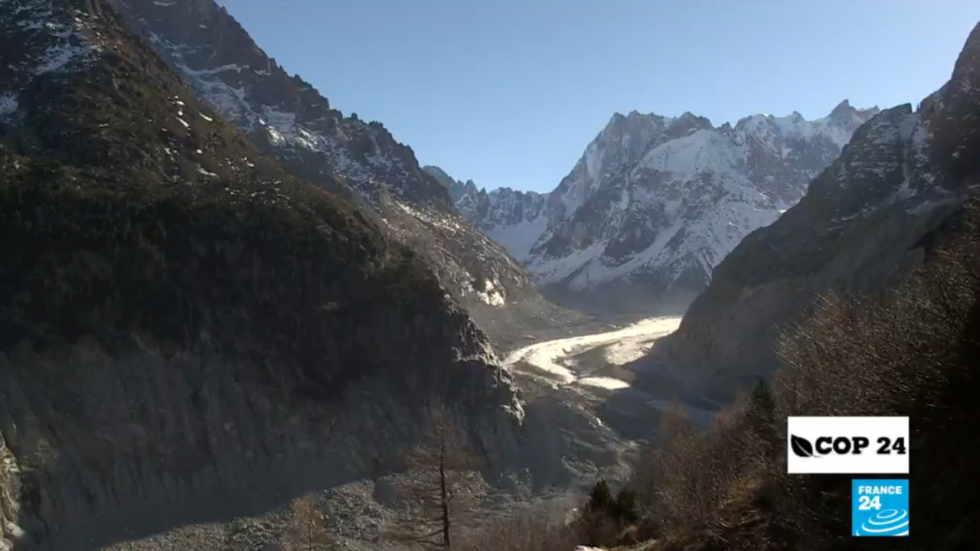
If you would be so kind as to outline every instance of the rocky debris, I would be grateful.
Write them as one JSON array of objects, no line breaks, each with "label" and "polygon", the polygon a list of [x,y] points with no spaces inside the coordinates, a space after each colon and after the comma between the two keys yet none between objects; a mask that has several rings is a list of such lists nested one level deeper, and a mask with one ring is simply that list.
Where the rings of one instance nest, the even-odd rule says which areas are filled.
[{"label": "rocky debris", "polygon": [[[316,501],[329,532],[334,549],[357,551],[408,551],[386,536],[386,530],[397,522],[411,518],[404,504],[388,501],[379,497],[381,486],[393,490],[400,481],[401,475],[349,484],[316,494]],[[114,544],[103,551],[288,551],[288,534],[296,526],[293,510],[287,507],[256,516],[236,518],[224,523],[185,526],[140,540]],[[501,516],[519,514],[523,510],[541,511],[545,510],[568,511],[578,496],[564,493],[554,493],[531,499],[509,496],[505,493],[493,493],[495,502],[480,505],[477,514],[461,517],[460,522],[470,529],[478,528]]]},{"label": "rocky debris", "polygon": [[[364,481],[333,488],[323,493],[321,503],[330,534],[341,540],[349,540],[380,544],[385,540],[385,530],[398,516],[403,514],[403,505],[397,494],[397,477],[389,477],[378,482]],[[376,501],[376,494],[384,500],[384,504]]]},{"label": "rocky debris", "polygon": [[264,544],[260,541],[253,541],[246,537],[238,537],[230,541],[225,526],[217,524],[204,524],[198,525],[183,526],[174,530],[152,536],[147,538],[113,544],[102,549],[106,551],[254,551],[258,548],[262,551],[285,551],[281,549],[263,549]]},{"label": "rocky debris", "polygon": [[677,332],[654,348],[652,360],[673,364],[695,384],[711,384],[721,395],[730,395],[733,380],[749,381],[776,368],[775,347],[779,332],[811,311],[815,297],[828,291],[873,292],[928,258],[932,248],[955,223],[964,201],[978,191],[980,184],[980,85],[975,68],[980,64],[980,28],[974,29],[957,61],[950,81],[916,106],[904,105],[883,111],[859,127],[839,158],[812,182],[802,200],[771,225],[748,235],[715,270],[710,286],[692,303]]}]

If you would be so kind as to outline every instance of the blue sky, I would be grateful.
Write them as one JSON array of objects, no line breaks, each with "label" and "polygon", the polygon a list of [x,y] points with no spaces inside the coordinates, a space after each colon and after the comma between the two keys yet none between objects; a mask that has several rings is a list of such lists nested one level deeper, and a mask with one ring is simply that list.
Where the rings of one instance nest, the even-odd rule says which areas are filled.
[{"label": "blue sky", "polygon": [[689,111],[710,118],[715,125],[760,112],[783,115],[796,110],[809,119],[825,115],[845,97],[859,107],[915,103],[944,83],[969,31],[980,16],[980,3],[962,0],[384,0],[220,0],[263,48],[290,73],[297,73],[317,87],[342,113],[382,122],[398,140],[411,146],[422,164],[437,164],[458,179],[473,179],[478,185],[549,191],[559,183],[614,112],[641,111],[673,116]]}]

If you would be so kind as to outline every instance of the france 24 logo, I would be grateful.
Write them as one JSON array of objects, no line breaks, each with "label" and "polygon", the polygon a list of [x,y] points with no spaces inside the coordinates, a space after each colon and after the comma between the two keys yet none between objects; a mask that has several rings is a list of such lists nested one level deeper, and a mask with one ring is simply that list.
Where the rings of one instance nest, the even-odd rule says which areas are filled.
[{"label": "france 24 logo", "polygon": [[908,479],[896,480],[868,480],[854,479],[852,483],[852,537],[908,537],[910,523],[909,502],[909,483]]},{"label": "france 24 logo", "polygon": [[909,421],[908,417],[787,417],[787,473],[792,474],[907,474],[909,470]]}]

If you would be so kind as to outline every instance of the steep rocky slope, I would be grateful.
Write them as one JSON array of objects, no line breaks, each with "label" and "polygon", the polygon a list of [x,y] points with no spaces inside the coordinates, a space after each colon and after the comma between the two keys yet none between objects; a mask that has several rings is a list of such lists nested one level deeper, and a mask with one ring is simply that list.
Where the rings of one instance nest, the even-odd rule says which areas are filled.
[{"label": "steep rocky slope", "polygon": [[857,127],[878,112],[877,108],[857,110],[845,100],[827,116],[810,122],[797,113],[782,117],[756,115],[716,127],[707,119],[688,113],[675,118],[632,112],[625,116],[617,113],[589,146],[569,175],[548,195],[499,190],[488,193],[445,177],[439,179],[450,187],[459,210],[523,262],[544,292],[560,302],[603,309],[681,310],[710,281],[712,269],[749,233],[772,222],[803,195],[806,185],[836,158]]},{"label": "steep rocky slope", "polygon": [[337,179],[356,191],[355,199],[370,207],[395,236],[419,252],[434,269],[446,288],[470,308],[480,324],[489,328],[501,309],[537,296],[524,270],[502,248],[473,227],[456,211],[446,189],[420,167],[411,148],[396,141],[380,122],[364,122],[355,113],[346,117],[310,84],[295,75],[290,75],[261,49],[226,9],[209,0],[114,0],[134,30],[143,35],[188,82],[202,101],[250,136],[260,149],[276,156],[290,173],[332,190]]},{"label": "steep rocky slope", "polygon": [[716,269],[710,286],[692,303],[678,331],[654,351],[654,359],[667,359],[694,380],[718,375],[717,388],[731,388],[731,378],[752,377],[776,367],[775,340],[782,327],[804,317],[819,294],[829,291],[871,291],[928,257],[930,249],[956,222],[964,200],[978,191],[980,174],[980,26],[971,33],[947,83],[915,108],[908,104],[886,109],[859,128],[838,159],[813,182],[802,200],[771,225],[751,233]]},{"label": "steep rocky slope", "polygon": [[[0,548],[85,550],[194,521],[218,520],[282,504],[300,491],[354,479],[396,466],[395,454],[415,432],[420,401],[433,393],[456,405],[492,466],[513,451],[522,408],[509,374],[499,367],[485,337],[417,255],[391,238],[365,211],[337,195],[297,180],[204,105],[145,41],[132,36],[106,0],[6,0],[0,8]],[[326,160],[320,183],[344,193],[346,183],[331,180]]]}]

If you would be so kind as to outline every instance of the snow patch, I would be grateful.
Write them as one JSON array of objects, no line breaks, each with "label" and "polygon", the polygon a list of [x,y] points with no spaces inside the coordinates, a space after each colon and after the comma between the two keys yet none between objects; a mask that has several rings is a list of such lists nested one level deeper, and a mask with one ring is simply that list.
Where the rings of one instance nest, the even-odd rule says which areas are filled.
[{"label": "snow patch", "polygon": [[578,380],[577,383],[583,385],[596,387],[611,390],[619,390],[627,388],[630,388],[630,385],[624,381],[609,377],[586,377]]},{"label": "snow patch", "polygon": [[58,71],[74,63],[85,59],[92,53],[93,49],[87,44],[71,45],[73,44],[63,44],[48,49],[39,65],[35,67],[35,74],[41,74],[51,72]]},{"label": "snow patch", "polygon": [[42,54],[33,68],[33,73],[36,75],[65,70],[93,58],[95,53],[101,51],[101,47],[89,39],[84,32],[87,25],[78,18],[74,18],[65,23],[59,21],[58,14],[49,7],[43,7],[37,1],[23,9],[34,9],[33,17],[23,19],[20,24],[21,28],[46,37],[45,41],[55,40]]},{"label": "snow patch", "polygon": [[[91,30],[82,13],[77,10],[70,10],[64,3],[41,0],[23,0],[12,3],[4,22],[12,23],[12,39],[30,45],[42,45],[31,59],[22,66],[12,66],[8,69],[20,71],[29,78],[49,74],[74,70],[93,60],[98,52],[102,52],[102,45],[97,41],[98,33]],[[0,117],[7,117],[19,109],[17,98],[21,90],[0,90]]]},{"label": "snow patch", "polygon": [[523,261],[528,257],[531,249],[538,239],[546,230],[549,222],[546,216],[541,215],[530,221],[523,220],[515,225],[498,225],[484,230],[487,236],[500,245],[518,261]]},{"label": "snow patch", "polygon": [[677,221],[669,227],[658,233],[655,242],[641,252],[634,255],[626,262],[616,265],[608,266],[602,262],[601,258],[592,260],[581,269],[575,277],[569,283],[569,287],[575,290],[582,290],[626,275],[660,257],[664,254],[666,245],[681,229],[685,224],[681,221]]},{"label": "snow patch", "polygon": [[399,201],[395,201],[399,208],[426,224],[450,232],[460,231],[463,229],[459,222],[448,217],[442,216],[430,211],[424,212]]},{"label": "snow patch", "polygon": [[185,65],[180,66],[181,71],[189,76],[198,77],[211,76],[225,72],[231,71],[240,72],[243,68],[236,64],[228,64],[210,69],[195,70]]},{"label": "snow patch", "polygon": [[533,257],[526,266],[536,284],[543,285],[560,282],[570,276],[586,264],[598,258],[603,252],[608,243],[603,242],[593,244],[585,248],[571,251],[567,255],[555,258],[546,259]]},{"label": "snow patch", "polygon": [[585,162],[585,166],[586,174],[592,182],[597,182],[599,179],[602,166],[601,160],[599,157],[599,148],[597,143],[593,142],[587,148],[584,154],[583,158]]},{"label": "snow patch", "polygon": [[2,93],[0,96],[0,117],[7,117],[16,112],[19,106],[16,96],[11,93]]},{"label": "snow patch", "polygon": [[488,279],[485,282],[484,289],[475,291],[475,293],[479,299],[489,306],[493,306],[500,307],[505,305],[505,298],[503,288],[499,283],[499,282]]}]

